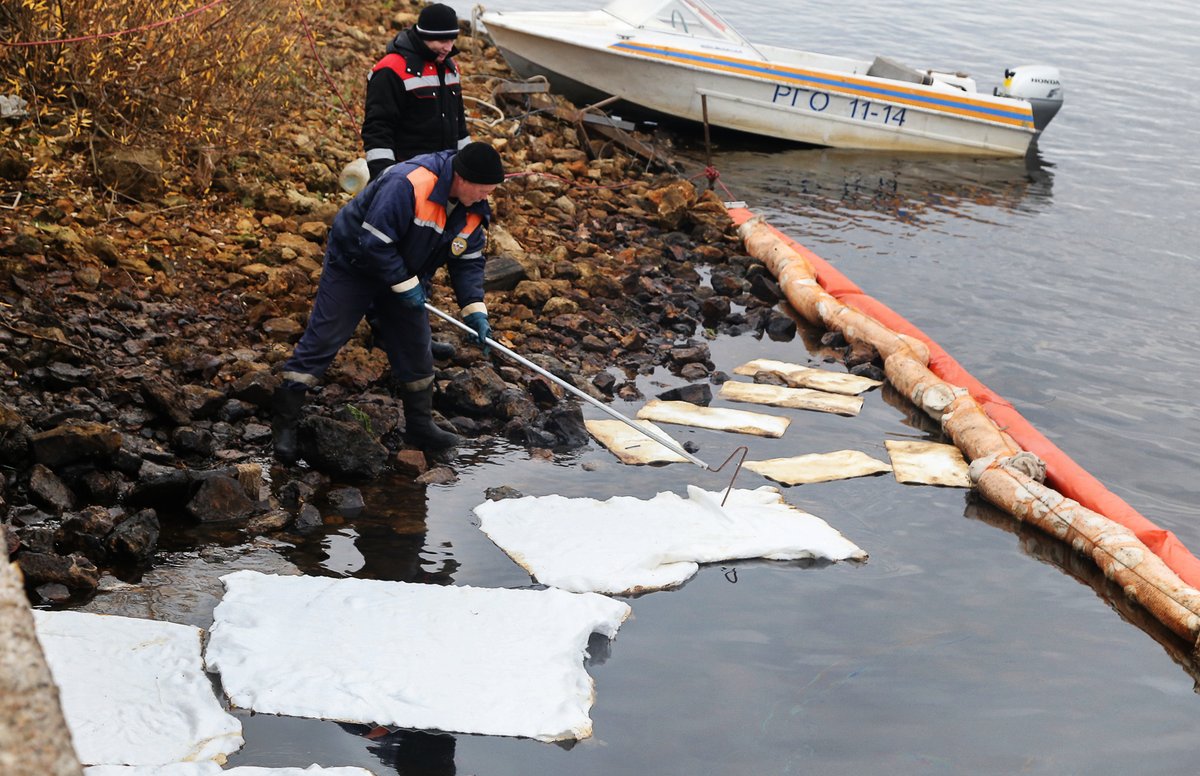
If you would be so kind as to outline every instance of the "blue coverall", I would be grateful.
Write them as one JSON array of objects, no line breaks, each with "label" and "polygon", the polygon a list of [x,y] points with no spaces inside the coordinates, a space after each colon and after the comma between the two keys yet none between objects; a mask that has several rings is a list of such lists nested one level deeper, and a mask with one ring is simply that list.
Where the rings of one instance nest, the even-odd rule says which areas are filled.
[{"label": "blue coverall", "polygon": [[379,333],[395,379],[409,391],[429,386],[433,373],[428,312],[422,307],[408,307],[397,300],[397,293],[421,284],[428,298],[433,273],[444,264],[448,266],[450,281],[463,317],[473,312],[486,312],[483,297],[485,229],[491,213],[486,199],[466,207],[448,200],[453,177],[452,162],[455,149],[420,156],[388,168],[338,213],[329,235],[321,279],[305,332],[281,372],[285,382],[313,388],[370,308],[379,325]]}]

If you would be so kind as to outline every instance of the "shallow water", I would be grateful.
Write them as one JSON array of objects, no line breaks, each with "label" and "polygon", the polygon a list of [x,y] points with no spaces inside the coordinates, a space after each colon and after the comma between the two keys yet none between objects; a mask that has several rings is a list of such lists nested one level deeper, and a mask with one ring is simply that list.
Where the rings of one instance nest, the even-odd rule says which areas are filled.
[{"label": "shallow water", "polygon": [[[883,476],[782,489],[789,502],[824,518],[871,554],[866,564],[733,563],[706,567],[681,589],[631,598],[634,613],[613,642],[592,641],[595,736],[570,747],[514,739],[401,732],[370,741],[361,726],[242,713],[247,744],[230,765],[362,765],[382,774],[1076,773],[1174,774],[1193,770],[1200,739],[1200,698],[1177,645],[1075,555],[956,489],[903,486]],[[1194,66],[1200,18],[1192,5],[1168,0],[1110,8],[1072,0],[1064,4],[854,0],[826,5],[729,0],[716,6],[750,38],[845,55],[887,54],[917,64],[967,69],[983,83],[1011,64],[1048,62],[1063,68],[1067,103],[1042,140],[1035,163],[789,149],[781,152],[719,136],[713,159],[722,185],[926,332],[1110,489],[1199,551],[1196,466],[1200,458],[1200,417],[1190,394],[1200,376],[1200,324],[1195,313],[1200,99],[1176,86]],[[507,484],[529,495],[644,496],[693,484],[719,490],[729,478],[690,466],[626,467],[598,448],[544,461],[500,441],[464,448],[454,462],[460,480],[445,487],[386,481],[366,492],[366,512],[296,542],[184,555],[147,601],[121,590],[128,613],[205,624],[217,593],[211,569],[255,568],[461,585],[526,586],[532,581],[478,530],[471,510],[491,487]],[[696,442],[701,459],[717,465],[741,443],[754,459],[852,447],[884,459],[884,438],[936,438],[937,428],[887,389],[872,392],[855,419],[784,409],[794,423],[782,440],[768,440],[667,426],[676,439]],[[754,357],[821,364],[815,332],[785,344],[745,337],[713,341],[713,361],[724,371]],[[593,6],[580,0],[505,0],[488,6],[514,10]],[[680,383],[661,371],[638,382],[647,397]],[[344,659],[390,669],[389,655],[349,655]],[[739,488],[770,483],[743,470]],[[698,146],[685,151],[699,171],[704,151]]]}]

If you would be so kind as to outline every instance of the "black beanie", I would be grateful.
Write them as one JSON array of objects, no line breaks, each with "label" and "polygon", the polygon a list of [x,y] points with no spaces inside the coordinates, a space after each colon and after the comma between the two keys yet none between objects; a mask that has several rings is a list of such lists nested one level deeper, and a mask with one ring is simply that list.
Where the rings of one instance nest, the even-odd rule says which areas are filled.
[{"label": "black beanie", "polygon": [[418,17],[416,28],[418,36],[425,39],[440,40],[446,40],[455,39],[459,34],[458,21],[455,10],[445,4],[435,3],[423,8]]},{"label": "black beanie", "polygon": [[453,170],[468,182],[478,184],[501,184],[504,180],[504,172],[500,155],[492,146],[484,142],[471,142],[458,151],[453,160]]}]

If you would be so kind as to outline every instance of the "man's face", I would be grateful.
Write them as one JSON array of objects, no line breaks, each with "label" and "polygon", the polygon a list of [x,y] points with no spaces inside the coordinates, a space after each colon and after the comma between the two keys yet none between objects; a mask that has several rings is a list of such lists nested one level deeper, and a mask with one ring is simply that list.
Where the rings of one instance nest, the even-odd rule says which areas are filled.
[{"label": "man's face", "polygon": [[496,188],[499,184],[480,184],[467,181],[455,172],[450,192],[450,196],[456,199],[462,204],[466,206],[472,205],[487,198],[492,191]]},{"label": "man's face", "polygon": [[424,39],[424,43],[436,56],[436,61],[440,63],[449,55],[455,44],[455,39],[441,40]]}]

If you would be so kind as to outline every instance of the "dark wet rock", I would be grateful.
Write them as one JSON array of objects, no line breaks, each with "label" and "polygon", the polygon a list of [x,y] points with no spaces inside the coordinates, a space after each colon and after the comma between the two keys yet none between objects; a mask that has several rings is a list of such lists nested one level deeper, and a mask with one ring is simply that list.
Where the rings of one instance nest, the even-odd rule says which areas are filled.
[{"label": "dark wet rock", "polygon": [[189,426],[180,426],[171,431],[171,447],[179,454],[183,456],[195,456],[204,457],[211,456],[215,451],[217,446],[215,437],[210,431]]},{"label": "dark wet rock", "polygon": [[106,470],[93,469],[78,477],[76,488],[79,492],[80,498],[88,502],[105,506],[112,506],[120,500],[130,487],[130,483],[118,472]]},{"label": "dark wet rock", "polygon": [[681,347],[675,347],[670,350],[670,359],[673,365],[678,366],[694,363],[709,364],[710,354],[708,346],[702,343],[698,344],[693,343],[689,343]]},{"label": "dark wet rock", "polygon": [[73,508],[76,501],[75,496],[62,480],[49,468],[41,464],[35,464],[29,471],[28,494],[32,502],[56,515],[60,515],[64,512]]},{"label": "dark wet rock", "polygon": [[91,459],[103,461],[110,460],[122,444],[123,438],[121,433],[102,423],[73,421],[34,435],[29,439],[33,459],[53,469],[65,464],[85,459]]},{"label": "dark wet rock", "polygon": [[790,317],[780,313],[771,316],[768,320],[765,332],[771,340],[784,342],[791,341],[795,337],[797,329],[796,322]]},{"label": "dark wet rock", "polygon": [[[428,470],[429,466],[426,456],[422,451],[413,449],[404,449],[397,452],[393,463],[397,471],[414,476],[422,474]],[[460,431],[464,430],[456,423],[455,428]]]},{"label": "dark wet rock", "polygon": [[255,503],[248,498],[240,482],[234,478],[220,475],[205,478],[184,508],[194,518],[202,522],[237,520],[248,516],[255,510]]},{"label": "dark wet rock", "polygon": [[226,401],[226,397],[221,391],[194,384],[183,385],[180,390],[180,394],[184,403],[187,413],[193,418],[198,420],[215,417]]},{"label": "dark wet rock", "polygon": [[750,293],[759,299],[770,304],[774,304],[783,299],[784,295],[776,281],[770,275],[765,269],[760,272],[747,272]]},{"label": "dark wet rock", "polygon": [[501,396],[494,409],[494,414],[509,423],[515,423],[526,424],[531,423],[538,417],[539,409],[527,392],[514,389],[506,389]]},{"label": "dark wet rock", "polygon": [[326,501],[330,507],[345,517],[354,517],[361,513],[366,506],[361,491],[352,487],[341,487],[332,489],[326,494]]},{"label": "dark wet rock", "polygon": [[310,415],[302,419],[299,428],[299,444],[301,455],[310,465],[330,474],[351,477],[373,478],[379,476],[385,469],[388,456],[388,450],[367,432],[360,423],[341,421],[317,415]]},{"label": "dark wet rock", "polygon": [[869,343],[861,341],[855,341],[850,347],[844,361],[847,368],[852,368],[860,364],[876,362],[881,364],[877,350]]},{"label": "dark wet rock", "polygon": [[657,394],[656,398],[666,401],[683,401],[702,406],[708,406],[712,400],[712,391],[708,384],[690,384],[668,390]]},{"label": "dark wet rock", "polygon": [[39,381],[46,390],[53,391],[65,391],[86,384],[94,378],[96,370],[90,367],[76,365],[59,362],[54,362],[45,367],[41,372],[41,377]]},{"label": "dark wet rock", "polygon": [[263,514],[249,517],[243,525],[244,530],[250,535],[259,535],[283,531],[291,522],[294,516],[285,509],[273,509]]},{"label": "dark wet rock", "polygon": [[415,481],[422,484],[431,485],[449,484],[457,480],[457,476],[454,470],[445,466],[437,466],[415,478]]},{"label": "dark wet rock", "polygon": [[144,564],[150,560],[156,550],[160,532],[160,525],[155,509],[143,509],[118,523],[105,540],[105,546],[112,558]]},{"label": "dark wet rock", "polygon": [[848,347],[848,343],[844,335],[841,331],[826,331],[820,338],[820,344],[825,347],[838,349]]},{"label": "dark wet rock", "polygon": [[644,397],[634,382],[627,382],[620,385],[617,390],[617,396],[624,401],[630,402],[639,400]]},{"label": "dark wet rock", "polygon": [[706,379],[710,370],[704,363],[691,363],[684,366],[680,369],[680,376],[688,380],[694,381]]},{"label": "dark wet rock", "polygon": [[242,421],[255,414],[257,408],[255,404],[238,399],[227,399],[217,411],[217,417],[219,420],[231,423],[236,423]]},{"label": "dark wet rock", "polygon": [[548,411],[539,421],[542,429],[552,435],[554,442],[552,446],[556,449],[576,449],[589,443],[590,436],[585,426],[581,408],[577,403],[559,405]]},{"label": "dark wet rock", "polygon": [[720,370],[717,370],[710,373],[709,378],[710,383],[716,385],[720,385],[727,382],[731,379],[730,375],[725,372]]},{"label": "dark wet rock", "polygon": [[312,485],[301,480],[290,480],[279,488],[278,496],[280,504],[285,508],[294,510],[310,499],[316,491]]},{"label": "dark wet rock", "polygon": [[597,374],[592,380],[592,385],[596,387],[601,393],[607,396],[612,396],[616,383],[617,377],[606,371]]},{"label": "dark wet rock", "polygon": [[299,531],[309,531],[323,526],[323,519],[319,510],[312,503],[305,503],[299,508],[294,524],[294,528]]},{"label": "dark wet rock", "polygon": [[551,407],[558,403],[566,394],[565,388],[551,382],[543,377],[539,376],[529,380],[525,387],[530,397],[539,407]]},{"label": "dark wet rock", "polygon": [[55,552],[55,548],[59,526],[55,524],[39,524],[16,528],[13,532],[20,542],[20,546],[24,552],[46,553],[51,554]]},{"label": "dark wet rock", "polygon": [[480,367],[475,369],[463,370],[452,378],[445,390],[445,397],[451,407],[467,414],[480,414],[497,405],[508,386],[492,367]]},{"label": "dark wet rock", "polygon": [[229,397],[263,408],[269,408],[274,391],[279,383],[279,378],[266,369],[259,369],[242,374],[229,388]]},{"label": "dark wet rock", "polygon": [[731,309],[731,303],[728,297],[724,296],[712,296],[703,300],[700,306],[700,316],[705,325],[710,326],[714,325],[724,320],[730,315]]},{"label": "dark wet rock", "polygon": [[93,505],[82,508],[80,511],[66,515],[62,520],[59,537],[60,544],[69,548],[71,541],[80,536],[91,537],[98,540],[105,538],[114,528],[116,521],[112,512],[105,508]]},{"label": "dark wet rock", "polygon": [[61,584],[73,590],[94,590],[99,584],[100,573],[95,564],[83,555],[73,554],[66,557],[50,553],[22,552],[18,558],[18,564],[24,577],[26,585],[35,588],[43,584],[52,583]]},{"label": "dark wet rock", "polygon": [[248,423],[243,426],[242,430],[241,439],[248,444],[254,446],[265,446],[267,442],[271,440],[271,428],[266,425],[258,423]]},{"label": "dark wet rock", "polygon": [[178,386],[166,378],[158,375],[151,375],[143,378],[141,382],[141,392],[149,408],[156,413],[168,419],[175,425],[186,425],[191,422],[191,416],[185,402],[184,396]]},{"label": "dark wet rock", "polygon": [[30,449],[30,441],[33,434],[32,430],[18,411],[6,403],[0,402],[0,465],[16,465],[26,463],[29,457]]},{"label": "dark wet rock", "polygon": [[520,491],[510,486],[505,485],[503,486],[490,487],[485,490],[485,499],[495,501],[525,497]]},{"label": "dark wet rock", "polygon": [[885,371],[875,364],[869,362],[856,365],[848,370],[850,374],[883,382],[886,378]]},{"label": "dark wet rock", "polygon": [[43,601],[47,603],[61,603],[71,599],[71,592],[65,585],[58,583],[47,583],[38,586],[35,591],[38,597]]},{"label": "dark wet rock", "polygon": [[527,447],[537,447],[550,448],[557,443],[555,435],[551,432],[536,426],[521,418],[517,418],[508,422],[503,429],[504,436],[514,442]]}]

